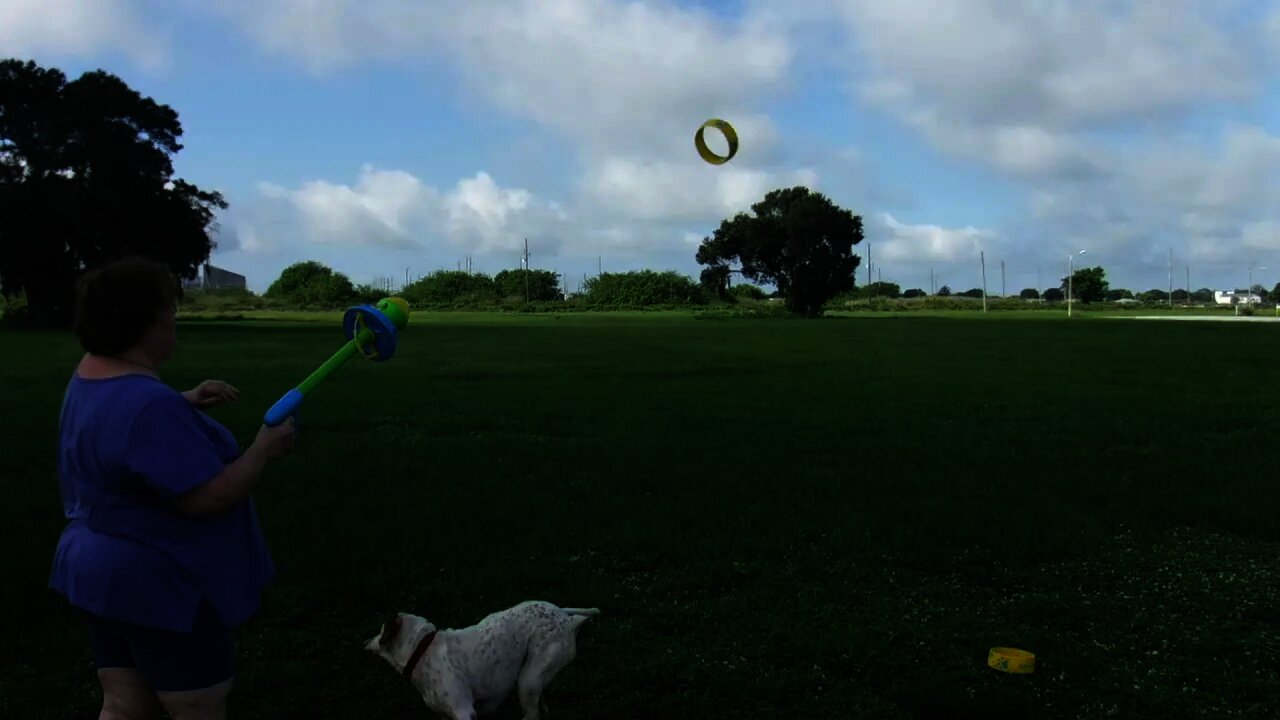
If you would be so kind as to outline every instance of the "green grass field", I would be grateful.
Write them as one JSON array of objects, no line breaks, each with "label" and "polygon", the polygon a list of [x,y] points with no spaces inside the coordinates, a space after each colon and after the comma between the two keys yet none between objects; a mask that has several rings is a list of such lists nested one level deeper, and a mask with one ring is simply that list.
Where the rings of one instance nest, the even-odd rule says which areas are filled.
[{"label": "green grass field", "polygon": [[[665,718],[1271,718],[1280,697],[1280,490],[1275,472],[1280,328],[1269,324],[1142,322],[1095,318],[878,316],[818,320],[696,320],[679,314],[506,316],[418,313],[389,364],[352,361],[306,401],[296,453],[272,466],[255,496],[279,572],[260,615],[241,630],[232,716],[239,719],[427,718],[414,689],[361,647],[389,611],[408,611],[456,628],[527,598],[603,609],[580,636],[579,653],[548,692],[553,719]],[[55,479],[56,420],[63,387],[79,353],[70,335],[4,333],[0,534],[0,718],[95,718],[96,687],[85,630],[44,584],[62,520]],[[241,402],[213,413],[248,443],[266,408],[342,343],[335,314],[315,322],[186,322],[165,379],[182,390],[212,376],[238,385]],[[1039,656],[1035,675],[1010,677],[985,667],[987,649],[998,644],[1026,648]]]}]

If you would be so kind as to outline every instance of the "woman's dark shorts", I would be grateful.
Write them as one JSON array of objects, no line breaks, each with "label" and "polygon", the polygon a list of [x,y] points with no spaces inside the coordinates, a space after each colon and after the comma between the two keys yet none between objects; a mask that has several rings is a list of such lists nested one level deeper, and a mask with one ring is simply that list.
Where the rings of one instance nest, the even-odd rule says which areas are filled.
[{"label": "woman's dark shorts", "polygon": [[194,627],[189,634],[155,629],[100,617],[87,612],[96,668],[136,668],[157,692],[173,692],[199,690],[220,684],[234,675],[234,649],[231,629],[223,626],[210,605],[204,602],[198,612]]}]

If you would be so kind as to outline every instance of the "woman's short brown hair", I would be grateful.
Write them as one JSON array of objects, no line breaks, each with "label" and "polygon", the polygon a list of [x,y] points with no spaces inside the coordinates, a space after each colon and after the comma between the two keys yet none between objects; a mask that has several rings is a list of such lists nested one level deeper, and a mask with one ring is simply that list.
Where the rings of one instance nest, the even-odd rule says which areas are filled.
[{"label": "woman's short brown hair", "polygon": [[175,306],[181,295],[181,289],[173,273],[163,264],[145,258],[135,257],[116,261],[86,273],[78,280],[77,301],[73,329],[85,351],[93,354],[111,356],[127,351],[141,340],[149,327],[156,323],[162,312]]}]

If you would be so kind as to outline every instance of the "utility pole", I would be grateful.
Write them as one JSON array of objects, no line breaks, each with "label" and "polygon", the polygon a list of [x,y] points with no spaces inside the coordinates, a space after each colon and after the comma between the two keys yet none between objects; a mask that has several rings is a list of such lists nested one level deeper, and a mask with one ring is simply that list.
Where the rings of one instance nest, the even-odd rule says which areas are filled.
[{"label": "utility pole", "polygon": [[930,267],[930,295],[933,296],[936,292],[934,268]]},{"label": "utility pole", "polygon": [[1187,304],[1190,305],[1191,303],[1190,278],[1189,280],[1189,264],[1186,268],[1186,278],[1187,300]]},{"label": "utility pole", "polygon": [[529,301],[529,280],[530,268],[528,242],[527,238],[525,239],[524,263],[525,267],[524,274],[526,294],[526,305]]},{"label": "utility pole", "polygon": [[986,286],[985,263],[985,252],[981,250],[980,255],[981,266],[982,268],[983,312],[987,312],[987,295]]},{"label": "utility pole", "polygon": [[1168,275],[1169,295],[1169,306],[1171,310],[1173,306],[1172,292],[1173,288],[1172,272],[1173,260],[1173,252],[1170,246],[1169,253]]},{"label": "utility pole", "polygon": [[871,243],[868,243],[868,260],[867,273],[868,295],[869,301],[873,295],[873,291],[871,278],[872,260],[871,262],[872,254],[872,247]]},{"label": "utility pole", "polygon": [[[1252,305],[1253,285],[1253,270],[1257,264],[1253,261],[1250,261],[1249,266],[1249,282],[1246,291],[1245,297],[1246,301]],[[1264,270],[1268,269],[1264,266],[1259,266],[1258,269]]]},{"label": "utility pole", "polygon": [[1001,271],[1002,287],[1001,298],[1007,298],[1007,290],[1005,282],[1005,261],[1001,260]]},{"label": "utility pole", "polygon": [[1074,261],[1074,256],[1083,254],[1087,251],[1082,249],[1077,252],[1069,256],[1068,275],[1068,286],[1066,298],[1067,300],[1067,316],[1069,319],[1072,315],[1073,297]]}]

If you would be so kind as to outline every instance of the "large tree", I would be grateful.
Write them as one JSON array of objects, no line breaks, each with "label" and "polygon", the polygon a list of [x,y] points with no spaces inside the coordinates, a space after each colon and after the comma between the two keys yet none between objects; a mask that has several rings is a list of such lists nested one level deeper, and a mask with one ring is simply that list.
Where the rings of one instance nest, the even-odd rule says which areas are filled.
[{"label": "large tree", "polygon": [[265,297],[303,306],[338,306],[352,301],[357,297],[358,291],[348,277],[317,261],[301,261],[286,267],[281,274],[267,289]]},{"label": "large tree", "polygon": [[1076,269],[1070,278],[1063,277],[1060,287],[1064,292],[1070,289],[1072,300],[1084,303],[1099,302],[1104,300],[1109,289],[1109,281],[1106,280],[1105,271],[1101,266]]},{"label": "large tree", "polygon": [[1166,290],[1155,288],[1139,294],[1138,299],[1142,302],[1148,304],[1163,304],[1169,301],[1169,294]]},{"label": "large tree", "polygon": [[140,255],[165,263],[181,278],[192,278],[213,249],[214,213],[228,206],[219,193],[205,191],[173,174],[172,158],[181,148],[182,129],[176,111],[136,92],[117,77],[102,70],[87,72],[71,82],[61,71],[14,59],[0,60],[0,292],[11,298],[25,293],[32,323],[65,327],[73,310],[75,281],[83,271],[127,255]]},{"label": "large tree", "polygon": [[903,295],[899,284],[886,281],[878,281],[858,288],[854,294],[858,299],[879,298],[890,298],[895,299]]},{"label": "large tree", "polygon": [[493,281],[499,297],[523,299],[527,296],[530,301],[554,301],[562,299],[561,282],[559,273],[547,270],[510,269],[498,272]]},{"label": "large tree", "polygon": [[[729,272],[738,272],[753,282],[777,287],[790,311],[809,317],[821,315],[825,304],[835,296],[853,289],[854,275],[861,259],[852,253],[852,247],[863,240],[862,218],[836,205],[825,196],[802,186],[792,188],[773,190],[751,208],[755,215],[741,213],[723,221],[712,237],[705,238],[696,253],[696,262],[709,267],[702,272],[702,283],[714,286],[728,278]],[[736,271],[729,270],[733,263],[740,265]]]}]

